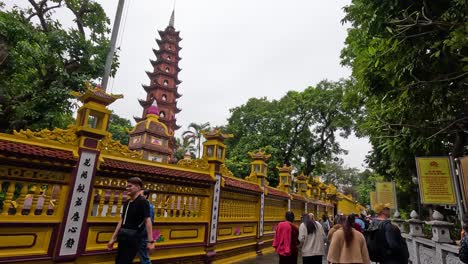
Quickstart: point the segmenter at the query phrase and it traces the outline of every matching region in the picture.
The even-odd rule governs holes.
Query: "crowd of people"
[[[290,264],[297,263],[299,250],[304,264],[313,263],[322,264],[324,255],[328,263],[332,264],[343,263],[362,263],[367,264],[372,261],[384,264],[407,264],[409,255],[406,242],[402,237],[399,229],[389,221],[390,211],[388,204],[377,204],[375,207],[376,217],[368,217],[364,214],[359,215],[351,214],[346,216],[340,213],[331,219],[326,214],[317,220],[312,213],[303,215],[300,227],[296,226],[294,222],[295,218],[294,213],[290,211],[286,212],[285,220],[277,225],[273,246],[278,254],[281,264]],[[121,217],[107,246],[109,250],[113,249],[114,243],[118,241],[118,246],[115,264],[125,264],[132,263],[134,258],[138,255],[142,263],[151,263],[147,253],[155,248],[152,231],[154,216],[154,207],[147,201],[150,192],[143,190],[143,181],[136,176],[127,180],[126,190],[129,197],[124,203]],[[468,246],[468,235],[462,242]],[[468,248],[465,254],[468,255]]]
[[[317,221],[313,213],[303,215],[299,228],[294,223],[295,216],[293,212],[286,212],[285,220],[277,225],[273,246],[278,254],[280,264],[296,264],[300,250],[303,264],[315,263],[322,264],[325,256],[328,263],[334,264],[343,263],[360,263],[367,264],[373,262],[384,264],[407,264],[409,256],[407,245],[398,227],[392,224],[390,220],[390,209],[388,204],[378,204],[374,207],[377,215],[373,217],[367,216],[364,211],[361,215],[352,214],[346,215],[339,213],[331,219],[325,214]]]

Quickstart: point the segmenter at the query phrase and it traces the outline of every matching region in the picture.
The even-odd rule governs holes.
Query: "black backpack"
[[[383,221],[375,225],[371,224],[369,228],[365,232],[366,242],[370,259],[374,262],[382,262],[384,259],[384,253],[383,249],[387,247],[387,243],[384,235],[383,228],[386,223],[389,223],[389,221]]]
[[[466,238],[464,236],[461,241],[459,251],[459,259],[464,263],[468,263],[468,242]]]

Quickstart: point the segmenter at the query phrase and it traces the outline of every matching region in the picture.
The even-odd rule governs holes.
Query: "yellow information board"
[[[374,207],[377,203],[377,196],[376,192],[370,192],[370,205],[372,210],[374,210]]]
[[[459,159],[460,160],[461,178],[462,187],[465,201],[468,199],[468,156],[464,156]],[[465,204],[465,210],[468,209],[467,204]]]
[[[384,204],[389,203],[390,205],[390,209],[395,209],[395,196],[393,182],[377,182],[376,185],[376,197],[377,203],[382,203]]]
[[[456,200],[450,162],[449,157],[417,157],[416,161],[419,180],[419,184],[421,196],[421,204],[431,204],[454,205],[456,204]]]

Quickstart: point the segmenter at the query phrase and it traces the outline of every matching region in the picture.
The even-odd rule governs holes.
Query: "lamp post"
[[[418,215],[421,215],[421,205],[420,198],[419,185],[419,181],[418,177],[417,177],[413,174],[412,178],[412,182],[416,185],[415,186],[417,197],[417,202],[416,200],[417,204],[418,210]]]

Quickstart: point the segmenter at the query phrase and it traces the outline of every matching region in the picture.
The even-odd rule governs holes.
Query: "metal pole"
[[[456,195],[458,209],[458,213],[460,220],[461,225],[463,225],[463,220],[464,212],[463,207],[461,203],[460,185],[459,184],[458,178],[456,174],[455,167],[455,163],[452,155],[450,153],[449,157],[450,163],[450,168],[452,176],[454,183],[454,187]]]
[[[397,195],[396,192],[396,185],[395,181],[392,180],[392,184],[393,188],[394,196],[395,212],[398,212]]]
[[[106,91],[108,84],[108,82],[110,75],[113,59],[113,57],[115,50],[121,19],[125,2],[125,0],[119,0],[112,32],[111,40],[108,54],[107,55],[104,73],[103,78],[101,84],[101,88],[105,91]]]

